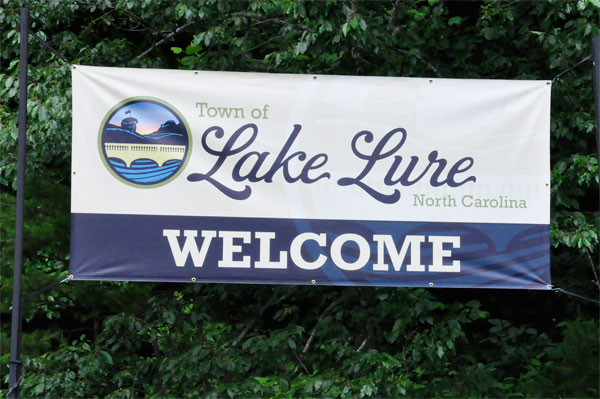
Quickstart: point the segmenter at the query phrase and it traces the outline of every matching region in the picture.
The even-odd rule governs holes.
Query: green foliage
[[[598,314],[595,306],[547,293],[332,287],[279,287],[76,282],[62,285],[26,303],[23,345],[25,364],[24,397],[550,397],[598,397]],[[271,72],[498,79],[550,79],[591,53],[591,38],[598,34],[598,0],[530,2],[342,1],[31,0],[27,1],[0,0],[0,218],[1,369],[6,370],[12,278],[18,90],[18,5],[25,2],[30,9],[32,29],[74,63],[113,66]],[[24,291],[28,293],[68,275],[70,142],[71,101],[69,68],[30,36],[25,263]],[[598,252],[600,221],[598,210],[598,162],[596,157],[591,64],[586,62],[553,83],[551,132],[552,268],[554,284],[590,297],[598,298]]]

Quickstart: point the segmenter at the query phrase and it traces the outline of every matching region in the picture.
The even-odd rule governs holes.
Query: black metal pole
[[[599,179],[600,177],[600,35],[592,39],[593,55],[592,59],[594,64],[594,83],[595,105],[596,126],[597,144],[597,153],[599,168],[598,167]],[[600,192],[600,186],[599,188],[599,194]]]
[[[16,215],[13,290],[13,303],[11,327],[11,342],[9,366],[9,398],[18,398],[20,379],[22,373],[21,352],[22,317],[21,282],[23,263],[23,239],[24,205],[25,167],[26,141],[27,93],[28,49],[28,23],[29,9],[20,7],[20,59],[19,82],[19,105],[18,138],[17,185]]]

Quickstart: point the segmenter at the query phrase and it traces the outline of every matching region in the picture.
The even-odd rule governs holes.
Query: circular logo
[[[187,163],[192,145],[189,128],[186,121],[174,107],[159,99],[146,97],[134,97],[126,100],[118,104],[109,111],[104,119],[100,128],[98,144],[101,157],[109,172],[123,182],[132,186],[144,188],[161,186],[174,179],[183,169]]]

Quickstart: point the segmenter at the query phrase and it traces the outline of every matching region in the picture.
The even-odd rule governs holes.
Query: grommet
[[[549,184],[547,183],[544,185],[547,187],[549,187]]]
[[[73,175],[77,174],[75,173],[77,172],[73,171]]]
[[[313,80],[317,80],[317,76],[313,76]]]
[[[69,279],[73,280],[74,278],[74,277],[72,274],[68,276],[69,278]]]
[[[547,81],[546,84],[549,85],[552,83],[549,81]]]
[[[72,69],[76,69],[76,65],[75,67],[73,64]]]
[[[192,282],[195,282],[196,280],[195,276],[194,278],[193,276],[191,279]]]
[[[429,83],[433,83],[433,80],[431,79],[430,78]]]
[[[547,285],[547,289],[551,289],[554,287],[551,285]]]
[[[314,280],[311,280],[311,284],[315,285],[316,284],[316,280],[312,279]]]
[[[433,287],[434,285],[433,281],[432,283],[431,281],[429,284],[429,287]]]
[[[195,71],[194,74],[197,75],[198,75],[198,71]]]

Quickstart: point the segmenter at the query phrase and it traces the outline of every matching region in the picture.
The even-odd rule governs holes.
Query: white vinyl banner
[[[443,223],[548,226],[550,211],[549,141],[551,84],[547,81],[474,80],[273,74],[92,67],[76,65],[73,69],[72,213],[76,215],[165,216],[227,220],[231,226],[253,219],[249,237],[215,238],[223,246],[242,247],[250,241],[279,248],[276,242],[256,234],[278,220],[299,224],[305,221],[333,221]],[[183,244],[184,231],[176,226],[156,238],[171,244],[171,256],[184,256]],[[244,250],[234,248],[232,259],[243,258]],[[357,239],[352,244],[360,248],[363,242]],[[145,231],[135,233],[143,240]],[[202,229],[196,231],[199,243]],[[215,259],[225,262],[221,253]],[[300,229],[306,234],[314,229]]]

